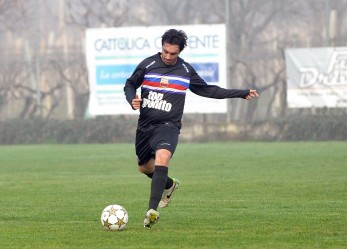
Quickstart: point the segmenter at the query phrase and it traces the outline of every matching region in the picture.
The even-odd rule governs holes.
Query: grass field
[[[0,248],[7,248],[227,248],[347,248],[347,142],[249,143],[226,143],[180,144],[170,165],[170,174],[180,179],[181,187],[175,194],[169,207],[160,211],[160,221],[150,230],[145,230],[142,226],[144,215],[147,208],[150,182],[148,178],[138,173],[132,144],[84,145],[46,145],[0,146]],[[129,211],[129,223],[126,229],[120,232],[105,231],[100,222],[101,211],[109,204],[121,204]]]

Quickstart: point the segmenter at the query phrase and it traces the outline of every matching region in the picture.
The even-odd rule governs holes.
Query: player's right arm
[[[132,100],[131,105],[134,110],[135,110],[139,109],[142,101],[143,100],[139,98],[137,93],[136,95],[135,93],[135,98]]]
[[[143,80],[144,74],[144,70],[139,66],[138,66],[133,73],[130,78],[127,79],[124,88],[124,93],[129,104],[131,105],[132,109],[136,110],[140,108],[140,104],[142,100],[140,99],[136,93],[136,91],[141,85]]]

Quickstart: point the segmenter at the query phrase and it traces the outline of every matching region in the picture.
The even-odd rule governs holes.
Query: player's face
[[[177,61],[178,55],[179,57],[180,50],[178,45],[168,44],[170,43],[164,43],[162,47],[162,51],[161,58],[165,65],[174,65]]]

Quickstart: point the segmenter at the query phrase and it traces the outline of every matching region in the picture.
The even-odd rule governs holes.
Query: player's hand
[[[247,96],[246,97],[247,100],[250,100],[259,96],[256,90],[252,90],[252,88],[249,92],[249,95]]]
[[[132,106],[134,110],[135,110],[139,109],[142,101],[143,100],[139,98],[138,95],[139,94],[136,94],[134,99],[132,101]]]

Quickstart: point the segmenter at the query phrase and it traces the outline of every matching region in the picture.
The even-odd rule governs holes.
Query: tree
[[[259,101],[253,101],[245,104],[241,101],[230,101],[229,119],[247,122],[284,115],[286,111],[286,84],[284,50],[291,47],[300,47],[345,46],[347,23],[347,17],[344,13],[347,7],[347,0],[298,0],[288,1],[266,0],[192,0],[188,1],[174,0],[169,1],[161,0],[73,0],[46,1],[40,0],[0,0],[0,107],[1,117],[17,117],[30,118],[39,114],[46,118],[83,118],[89,91],[84,51],[84,42],[85,30],[89,28],[152,25],[174,25],[226,23],[228,35],[228,74],[232,88],[257,88],[261,94]]]

